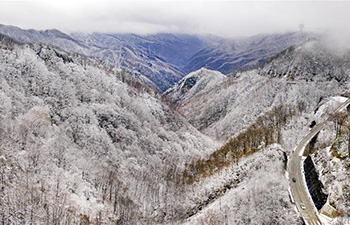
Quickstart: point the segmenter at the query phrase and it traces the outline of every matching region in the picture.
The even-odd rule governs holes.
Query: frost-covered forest
[[[32,223],[67,224],[84,222],[130,224],[144,221],[153,223],[176,214],[176,204],[169,204],[175,201],[181,189],[173,187],[176,183],[170,177],[180,171],[186,161],[210,152],[218,146],[218,142],[200,133],[162,101],[160,95],[151,90],[135,83],[128,75],[106,70],[93,61],[77,55],[70,55],[47,46],[37,45],[19,45],[2,36],[0,54],[0,94],[1,106],[0,111],[1,199],[0,220],[6,224],[11,223],[19,224]]]
[[[185,92],[181,86],[175,86],[178,90],[171,91],[169,98],[175,102],[179,102],[177,109],[195,127],[210,136],[220,139],[228,139],[238,134],[266,112],[277,106],[285,104],[287,105],[302,106],[309,112],[316,108],[323,98],[338,95],[348,92],[349,82],[347,78],[350,76],[350,64],[348,60],[350,56],[347,52],[338,52],[333,50],[320,41],[311,41],[297,48],[292,48],[282,52],[273,60],[263,68],[235,74],[233,74],[226,79],[211,86],[211,88],[201,88],[200,93],[186,94],[186,99],[180,99],[176,97],[178,93]],[[193,85],[193,89],[197,89],[203,83],[199,82]],[[198,77],[196,73],[192,73],[192,77]],[[187,75],[184,79],[191,79]],[[322,69],[317,65],[322,65]]]
[[[268,144],[276,142],[280,144],[282,151],[289,155],[301,139],[308,131],[313,122],[319,122],[332,112],[327,106],[331,100],[330,96],[348,95],[349,85],[349,53],[345,51],[338,51],[318,40],[313,40],[299,47],[294,47],[282,52],[263,68],[231,75],[225,79],[206,86],[207,82],[200,82],[201,73],[193,73],[185,77],[179,84],[191,83],[192,89],[200,91],[188,91],[186,85],[179,85],[167,93],[172,101],[177,104],[177,109],[194,126],[211,137],[228,141],[224,146],[206,157],[191,162],[184,172],[187,182],[203,184],[203,181],[233,168],[247,156],[253,158]],[[218,224],[224,223],[230,216],[214,206],[211,210],[198,214],[200,219],[190,220],[191,223],[204,224],[214,221]],[[339,221],[345,221],[349,216],[345,211],[342,201],[345,197],[341,191],[337,191],[332,204],[339,212]],[[330,146],[331,132],[326,131],[333,125],[328,124],[327,129],[321,133],[317,145],[323,146]],[[347,182],[343,175],[337,189],[347,192]],[[337,161],[340,156],[333,152],[328,158]],[[332,184],[327,189],[329,193],[333,193]],[[328,177],[327,183],[333,183],[334,179]],[[178,93],[184,93],[185,98],[180,98]],[[339,165],[338,161],[327,165]],[[332,149],[338,149],[334,143]],[[323,164],[316,160],[316,165]],[[250,223],[240,221],[239,223],[246,224]],[[220,190],[220,184],[215,189]],[[229,221],[235,221],[233,216]],[[225,195],[222,199],[230,198]],[[193,85],[192,80],[197,80]],[[341,133],[338,125],[338,133]],[[325,173],[329,173],[329,167]],[[249,221],[254,224],[257,221]]]
[[[191,73],[162,95],[125,72],[111,68],[100,62],[75,53],[70,53],[42,44],[20,44],[1,34],[0,39],[0,220],[2,224],[289,224],[302,224],[301,220],[289,199],[286,172],[287,157],[313,121],[320,121],[325,115],[332,96],[347,94],[349,87],[349,54],[345,52],[334,52],[320,42],[313,40],[299,47],[294,47],[280,53],[263,68],[233,74],[225,76],[218,72],[204,69]],[[349,194],[349,185],[345,180],[348,163],[348,127],[336,117],[334,121],[336,131],[333,135],[332,124],[319,136],[321,151],[313,156],[320,171],[333,170],[323,178],[328,191],[333,190],[330,181],[339,173],[335,187],[338,191],[332,195],[333,206],[339,208],[339,216],[347,217],[349,201],[344,200]],[[332,156],[331,163],[326,162]]]

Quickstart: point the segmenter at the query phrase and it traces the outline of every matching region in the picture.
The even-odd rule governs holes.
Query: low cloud
[[[106,1],[87,2],[63,1],[57,2],[49,1],[47,2],[0,2],[0,23],[18,26],[22,28],[45,29],[55,28],[67,32],[81,31],[86,32],[129,33],[146,34],[164,32],[200,34],[210,34],[227,37],[244,36],[262,33],[297,31],[300,23],[305,24],[305,31],[318,32],[324,32],[331,29],[350,34],[348,26],[350,2],[283,2],[183,2],[118,2]]]

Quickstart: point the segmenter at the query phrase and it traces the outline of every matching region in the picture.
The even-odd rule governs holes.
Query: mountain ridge
[[[184,71],[187,72],[193,71],[203,67],[210,69],[217,70],[225,74],[228,74],[236,70],[249,69],[256,67],[261,67],[272,57],[290,46],[298,45],[318,35],[306,33],[305,35],[298,32],[288,32],[290,33],[274,34],[261,34],[245,38],[241,38],[225,39],[207,46],[193,56],[184,67]]]
[[[169,96],[173,93],[177,108],[166,102],[166,97],[140,83],[135,77],[95,59],[64,51],[46,44],[18,44],[10,38],[0,35],[0,103],[0,166],[4,176],[0,183],[0,201],[6,207],[0,207],[0,219],[6,223],[23,224],[27,223],[126,224],[201,224],[205,222],[212,224],[257,224],[268,223],[285,224],[287,220],[302,223],[289,200],[287,189],[288,185],[284,179],[286,157],[292,150],[295,143],[308,131],[310,124],[321,119],[316,110],[325,111],[322,106],[324,101],[350,89],[348,53],[342,55],[334,54],[321,46],[307,43],[300,47],[290,48],[274,57],[262,68],[242,72],[229,76],[203,68],[182,78],[178,85],[166,92]],[[125,52],[141,57],[133,46],[125,48]],[[102,36],[102,40],[109,44],[118,38]],[[293,80],[284,73],[299,71]],[[318,64],[323,66],[314,75],[313,69]],[[221,201],[231,211],[221,210]],[[219,148],[228,140],[225,148]],[[189,182],[191,176],[197,179]]]
[[[166,59],[161,57],[167,56],[172,61],[169,57],[173,54],[177,54],[177,58],[187,58],[204,45],[199,37],[187,35],[164,34],[149,36],[141,36],[133,34],[108,34],[96,33],[88,34],[76,33],[66,34],[57,30],[51,30],[37,31],[32,29],[28,30],[24,30],[17,27],[1,25],[0,32],[16,40],[21,43],[42,43],[52,45],[66,51],[72,51],[93,58],[102,60],[108,66],[123,69],[136,76],[144,76],[151,81],[147,83],[154,84],[153,88],[163,91],[173,85],[175,81],[181,79],[184,74],[175,64],[169,63]],[[159,52],[162,52],[162,45],[171,54],[156,54],[157,46],[159,46]],[[174,44],[170,45],[166,45],[168,39],[174,39]],[[176,47],[180,47],[181,51],[178,51]]]
[[[182,103],[188,99],[194,97],[194,96],[205,92],[219,83],[225,80],[226,76],[217,71],[209,70],[205,68],[202,68],[198,70],[190,73],[184,77],[179,81],[171,88],[167,90],[164,94],[170,101],[177,105]]]
[[[174,34],[162,33],[149,35],[123,34],[93,33],[83,33],[73,32],[69,34],[64,33],[55,29],[39,31],[31,29],[27,30],[12,26],[0,25],[0,32],[22,43],[42,43],[51,45],[63,50],[75,52],[91,58],[100,60],[107,66],[117,69],[121,69],[126,71],[136,77],[143,77],[139,79],[160,92],[164,92],[171,87],[188,73],[195,71],[203,67],[209,69],[218,70],[227,75],[238,70],[261,66],[271,57],[290,46],[303,41],[312,34],[305,34],[305,38],[299,41],[296,41],[298,34],[294,33],[261,35],[236,39],[227,39],[213,36],[181,34]],[[262,48],[253,52],[253,49],[257,46]],[[276,44],[281,43],[276,49]]]
[[[134,77],[119,71],[109,71],[96,61],[40,44],[18,44],[0,34],[0,127],[0,166],[3,177],[0,195],[1,204],[7,206],[0,208],[0,218],[7,223],[23,224],[29,221],[33,223],[83,223],[88,222],[104,224],[116,223],[127,224],[165,223],[169,220],[178,221],[181,214],[177,209],[188,206],[183,195],[178,193],[181,181],[174,179],[187,161],[213,151],[220,143],[202,134],[191,125],[180,115],[172,110],[162,99],[160,94],[137,83]],[[176,203],[172,209],[162,203],[172,200]]]

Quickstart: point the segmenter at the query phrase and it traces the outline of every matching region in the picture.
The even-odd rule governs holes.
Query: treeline
[[[273,143],[281,143],[282,138],[281,135],[281,129],[287,122],[290,118],[296,114],[295,108],[299,111],[306,109],[288,105],[281,105],[273,108],[271,111],[260,117],[250,126],[244,131],[237,136],[228,141],[225,145],[211,154],[205,159],[199,159],[187,165],[182,175],[183,182],[187,184],[192,184],[205,177],[210,176],[224,168],[229,166],[233,163],[237,163],[240,158],[251,154],[257,151],[261,148]]]
[[[333,122],[334,126],[335,136],[335,141],[332,146],[332,151],[333,156],[337,157],[340,159],[346,159],[342,157],[338,151],[342,142],[347,143],[348,158],[349,156],[350,158],[350,109],[348,105],[346,112],[337,112],[330,115],[329,120]]]

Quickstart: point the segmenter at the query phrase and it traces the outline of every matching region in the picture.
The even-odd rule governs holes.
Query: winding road
[[[298,145],[290,158],[288,165],[289,181],[292,196],[299,212],[307,225],[321,225],[322,223],[319,218],[317,210],[314,206],[314,204],[309,193],[306,183],[304,179],[302,160],[302,156],[305,148],[312,138],[324,128],[328,119],[328,118],[319,124],[312,128],[308,134],[304,136]],[[350,99],[348,99],[338,107],[334,112],[339,112],[350,104]],[[295,179],[293,182],[293,178]]]

